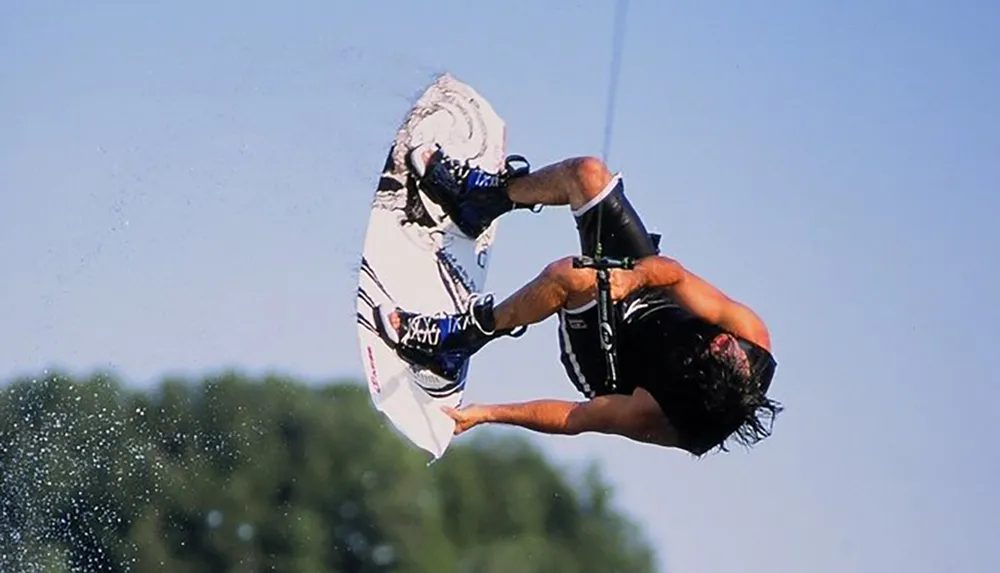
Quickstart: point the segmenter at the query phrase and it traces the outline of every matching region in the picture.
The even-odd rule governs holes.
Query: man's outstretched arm
[[[591,432],[622,436],[638,441],[668,446],[676,445],[675,435],[655,401],[645,390],[637,389],[633,396],[617,395],[600,396],[588,401],[581,402],[550,399],[544,399],[518,403],[490,405],[475,405],[459,410],[446,410],[456,421],[456,433],[461,433],[477,425],[487,423],[514,425],[541,433],[561,435],[575,435]]]

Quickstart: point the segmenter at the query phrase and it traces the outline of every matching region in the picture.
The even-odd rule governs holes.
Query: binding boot
[[[439,145],[424,145],[411,150],[407,157],[411,169],[416,173],[420,187],[429,198],[440,206],[462,232],[474,240],[499,216],[516,209],[529,208],[536,211],[539,206],[516,203],[507,196],[506,185],[513,179],[526,175],[530,172],[530,165],[522,155],[507,156],[502,170],[498,173],[493,173],[447,156]],[[429,153],[429,159],[423,159]]]
[[[383,339],[403,358],[416,366],[428,369],[446,379],[456,380],[468,359],[490,341],[503,336],[519,337],[526,328],[496,331],[493,310],[493,294],[472,295],[466,311],[455,314],[423,314],[404,311],[398,308],[390,309],[380,306],[374,310],[376,326]]]

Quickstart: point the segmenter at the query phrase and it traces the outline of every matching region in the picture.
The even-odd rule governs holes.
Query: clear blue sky
[[[1000,206],[1000,4],[983,1],[697,2],[631,1],[611,166],[624,172],[630,196],[650,226],[663,233],[664,250],[758,311],[769,322],[779,364],[773,394],[788,405],[772,439],[748,454],[740,451],[699,460],[611,438],[540,439],[565,464],[603,460],[623,506],[646,525],[667,570],[701,571],[973,573],[999,571],[1000,456],[994,435],[1000,397],[996,376],[1000,234],[994,219]],[[510,147],[540,165],[574,154],[600,154],[612,27],[613,2],[292,2],[3,2],[0,17],[0,371],[11,375],[57,366],[79,372],[111,367],[141,385],[172,371],[196,374],[233,365],[251,371],[275,369],[317,380],[361,374],[353,316],[356,267],[371,196],[388,140],[415,95],[437,71],[450,71],[484,93],[509,122]],[[574,396],[558,362],[554,323],[546,323],[519,339],[488,346],[475,360],[468,401]],[[553,258],[573,253],[577,243],[567,211],[514,214],[503,222],[488,288],[506,295]]]

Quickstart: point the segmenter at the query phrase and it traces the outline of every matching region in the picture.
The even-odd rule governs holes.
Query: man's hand
[[[648,285],[647,275],[637,269],[610,269],[610,293],[612,301],[619,301],[635,291]],[[595,294],[596,292],[596,283],[595,285]]]
[[[619,301],[639,289],[650,284],[646,273],[633,269],[621,269],[615,268],[609,270],[610,293],[612,301]],[[592,269],[575,269],[572,271],[582,278],[575,282],[576,289],[570,293],[570,300],[575,306],[594,299],[598,296],[597,271]]]
[[[460,409],[448,407],[443,407],[442,410],[455,421],[456,425],[454,431],[454,435],[458,435],[480,424],[486,422],[488,408],[475,405],[470,405]]]
[[[611,291],[611,300],[620,301],[635,291],[648,286],[670,287],[681,281],[684,277],[684,269],[675,261],[659,256],[651,256],[637,260],[632,269],[626,269],[614,268],[609,270]],[[574,270],[578,273],[586,273],[586,296],[591,299],[597,296],[596,270],[589,269],[583,270]]]

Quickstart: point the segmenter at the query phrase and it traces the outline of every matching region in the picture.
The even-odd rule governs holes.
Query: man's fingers
[[[454,434],[457,435],[466,431],[482,422],[480,415],[480,409],[476,406],[472,404],[457,408],[445,406],[440,408],[456,422],[455,427]]]
[[[444,412],[455,421],[455,426],[453,431],[453,435],[457,436],[466,430],[461,413],[458,409],[446,406],[440,408]]]
[[[624,282],[624,278],[620,269],[612,269],[610,276],[611,296],[612,300],[619,300],[626,294],[623,292],[625,288]]]

